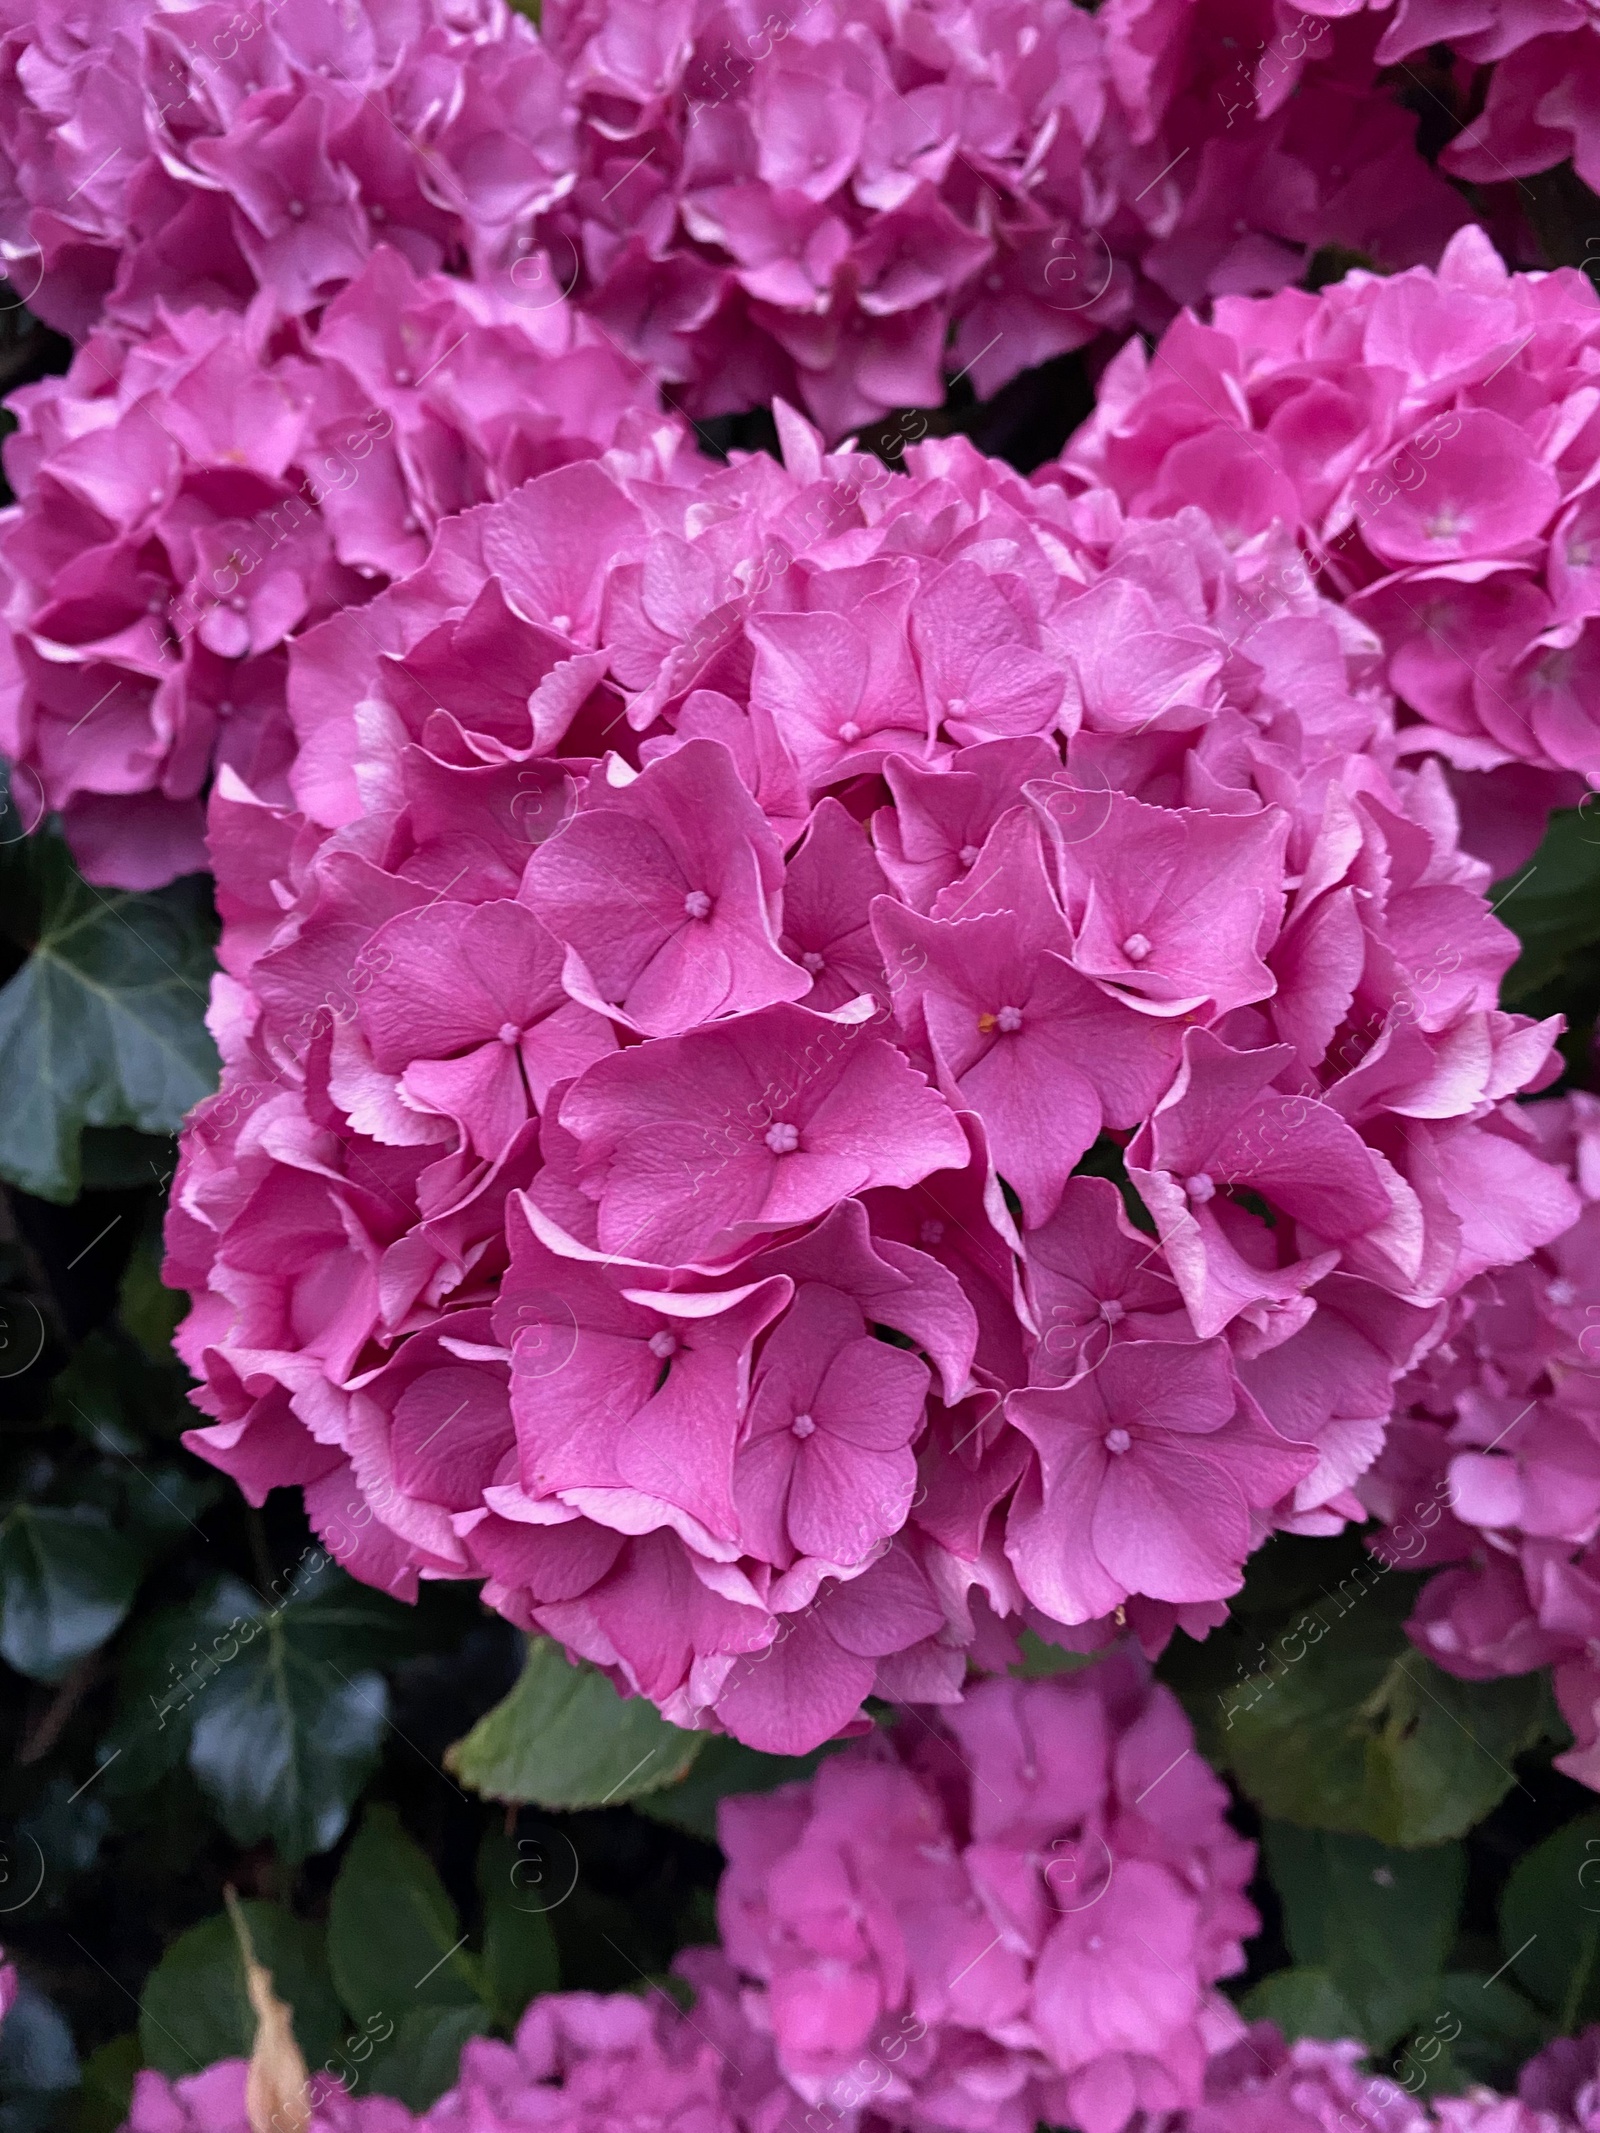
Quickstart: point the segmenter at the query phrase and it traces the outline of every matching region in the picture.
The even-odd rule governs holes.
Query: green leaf
[[[1466,1872],[1464,1847],[1451,1844],[1424,1850],[1395,1851],[1366,1838],[1267,1821],[1261,1832],[1269,1876],[1283,1904],[1285,1936],[1295,1963],[1325,1973],[1358,2018],[1353,2032],[1375,2049],[1387,2047],[1428,2010],[1425,2005],[1455,1941]]]
[[[1432,2088],[1439,2094],[1455,2094],[1477,2082],[1505,2092],[1514,2091],[1519,2070],[1548,2041],[1550,2029],[1537,2010],[1508,1980],[1454,1971],[1440,1978],[1441,2005],[1449,2007],[1462,2021],[1461,2035],[1448,2044],[1432,2072]]]
[[[383,2017],[396,2021],[415,2008],[483,2008],[479,1963],[465,1952],[459,1918],[430,1860],[404,1831],[391,1807],[375,1804],[369,1810],[341,1865],[329,1905],[328,1950],[333,1977],[345,2006],[360,2020]]]
[[[488,2011],[481,2005],[411,2008],[397,2021],[392,2045],[371,2059],[370,2085],[377,2093],[397,2097],[415,2112],[424,2111],[457,2081],[462,2047],[469,2037],[486,2033],[491,2023]]]
[[[1523,951],[1503,982],[1502,995],[1506,1005],[1515,1005],[1559,977],[1569,961],[1600,940],[1600,815],[1587,808],[1554,813],[1535,857],[1491,893],[1497,916],[1517,934]]]
[[[1275,1640],[1272,1669],[1232,1689],[1212,1740],[1244,1790],[1267,1815],[1306,1826],[1366,1835],[1405,1848],[1437,1844],[1460,1835],[1486,1816],[1516,1781],[1510,1764],[1543,1733],[1546,1705],[1538,1675],[1465,1683],[1432,1666],[1406,1639],[1402,1626],[1413,1602],[1415,1580],[1371,1564],[1364,1584],[1314,1606],[1289,1637]]]
[[[85,1128],[133,1128],[145,1134],[172,1134],[190,1108],[216,1086],[217,1054],[203,1021],[212,966],[213,922],[205,877],[192,877],[149,895],[94,888],[79,877],[62,839],[52,830],[32,839],[7,867],[8,891],[19,868],[26,868],[25,897],[38,914],[30,957],[0,990],[0,1082],[8,1096],[0,1115],[0,1175],[43,1198],[66,1202],[78,1193],[82,1174],[81,1140]]]
[[[1359,2017],[1328,1974],[1321,1969],[1296,1967],[1272,1973],[1244,1995],[1242,2010],[1251,2021],[1272,2021],[1291,2042],[1301,2037],[1335,2040],[1359,2033]]]
[[[121,1323],[152,1362],[170,1362],[172,1335],[189,1306],[188,1296],[165,1286],[160,1279],[161,1252],[159,1235],[144,1236],[128,1262],[119,1291],[118,1313]]]
[[[524,1669],[514,1689],[445,1754],[446,1765],[462,1783],[492,1798],[565,1810],[620,1804],[674,1784],[684,1776],[708,1737],[684,1732],[666,1723],[645,1698],[621,1698],[606,1677],[591,1666],[570,1664],[551,1639],[531,1638]]]
[[[0,1526],[0,1654],[15,1670],[43,1683],[58,1682],[82,1658],[105,1642],[122,1623],[135,1596],[141,1569],[138,1555],[99,1509],[86,1505],[58,1508],[19,1504]]]
[[[1500,1922],[1502,1948],[1521,1983],[1564,2033],[1600,2018],[1600,1812],[1595,1810],[1567,1823],[1522,1858],[1510,1876],[1502,1898]]]
[[[127,2122],[134,2079],[144,2064],[137,2031],[126,2032],[101,2046],[84,2061],[81,2086],[66,2122],[66,2133],[114,2133]]]
[[[406,1609],[344,1577],[319,1549],[313,1549],[281,1605],[265,1608],[258,1596],[236,1585],[237,1616],[221,1640],[220,1664],[207,1664],[193,1696],[189,1765],[228,1832],[242,1846],[270,1839],[291,1864],[332,1847],[344,1832],[353,1804],[378,1761],[387,1715],[387,1684],[369,1662],[395,1655],[410,1639]]]
[[[178,1937],[146,1983],[140,2006],[139,2035],[146,2063],[170,2076],[187,2075],[226,2057],[249,2057],[257,2025],[249,2001],[237,1937],[228,1916],[220,1913]],[[309,2065],[315,2066],[333,2053],[344,2023],[328,1967],[322,1931],[272,1904],[247,1900],[242,1906],[257,1959],[272,1973],[274,1995],[291,2007],[296,2038]]]
[[[1020,1679],[1039,1679],[1075,1672],[1095,1663],[1099,1654],[1072,1652],[1046,1642],[1030,1629],[1024,1627],[1018,1638],[1019,1660],[1011,1670]]]
[[[532,1998],[559,1988],[559,1958],[547,1911],[561,1893],[557,1876],[545,1874],[547,1848],[537,1838],[517,1840],[494,1828],[484,1838],[477,1861],[477,1877],[484,1908],[483,1985],[497,2024],[511,2030]]]
[[[685,1777],[675,1786],[635,1800],[635,1811],[713,1843],[717,1843],[716,1811],[720,1800],[728,1794],[766,1792],[786,1783],[810,1778],[820,1763],[841,1744],[829,1743],[798,1758],[763,1753],[725,1736],[709,1735]]]

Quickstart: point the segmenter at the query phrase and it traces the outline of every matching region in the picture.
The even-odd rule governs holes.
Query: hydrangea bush
[[[0,1719],[11,1754],[0,1837],[0,2133],[1152,2133],[1600,2133],[1600,1975],[1587,1877],[1600,1836],[1600,1362],[1596,657],[1600,302],[1580,272],[1600,169],[1593,10],[1444,0],[518,0],[0,0],[0,384],[8,394],[0,559]]]

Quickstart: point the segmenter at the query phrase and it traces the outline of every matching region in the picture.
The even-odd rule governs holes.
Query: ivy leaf
[[[483,1987],[497,2023],[512,2030],[532,1998],[559,1988],[559,1958],[548,1912],[562,1890],[546,1884],[542,1856],[535,1860],[528,1853],[541,1850],[536,1839],[517,1842],[497,1828],[486,1834],[477,1857],[477,1878],[484,1909]]]
[[[122,1623],[134,1599],[142,1567],[137,1553],[113,1527],[103,1511],[91,1505],[55,1507],[17,1504],[0,1525],[0,1654],[16,1671],[44,1683],[60,1682],[76,1662],[103,1644]]]
[[[1376,2050],[1388,2046],[1425,2013],[1456,1937],[1466,1870],[1465,1852],[1459,1843],[1412,1851],[1393,1850],[1366,1838],[1267,1821],[1262,1834],[1269,1875],[1283,1905],[1286,1940],[1296,1963],[1324,1973],[1358,2017],[1353,2031]]]
[[[397,2023],[415,2008],[483,2008],[478,1959],[467,1954],[456,1911],[429,1859],[407,1835],[391,1807],[373,1805],[343,1860],[329,1900],[328,1950],[332,1973],[343,2002],[358,2019],[386,2018]]]
[[[220,1913],[181,1935],[168,1949],[146,1984],[140,2006],[139,2035],[146,2064],[172,2076],[189,2075],[223,2058],[250,2058],[258,2025],[249,1998],[239,1942],[229,1917]],[[296,2039],[308,2064],[317,2067],[332,2056],[344,2023],[328,1966],[322,1929],[298,1920],[277,1905],[249,1900],[241,1905],[257,1960],[271,1973],[274,1994],[291,2008]]]
[[[1468,1683],[1441,1672],[1408,1642],[1402,1626],[1412,1604],[1415,1580],[1370,1563],[1366,1584],[1310,1608],[1290,1640],[1276,1640],[1273,1668],[1234,1688],[1212,1739],[1244,1791],[1269,1816],[1304,1826],[1370,1836],[1403,1849],[1438,1844],[1463,1834],[1488,1814],[1515,1782],[1510,1763],[1543,1734],[1547,1705],[1538,1675]]]
[[[1600,1813],[1598,1809],[1566,1824],[1521,1858],[1508,1880],[1501,1903],[1501,1946],[1519,1981],[1565,2033],[1600,2018]]]
[[[681,1783],[634,1801],[635,1811],[712,1843],[717,1843],[716,1813],[721,1799],[728,1794],[768,1792],[780,1785],[811,1777],[822,1760],[843,1744],[827,1743],[802,1757],[787,1757],[760,1752],[726,1736],[710,1734]]]
[[[445,1753],[445,1764],[461,1782],[491,1798],[567,1810],[625,1803],[679,1782],[704,1746],[707,1736],[683,1732],[664,1721],[645,1698],[621,1698],[604,1674],[586,1664],[571,1665],[551,1639],[530,1638],[524,1669],[512,1691]]]
[[[353,1804],[378,1760],[388,1708],[387,1683],[372,1663],[404,1649],[412,1631],[404,1608],[346,1578],[315,1548],[280,1606],[268,1607],[246,1587],[232,1586],[236,1616],[210,1650],[192,1696],[189,1765],[227,1831],[242,1846],[270,1839],[291,1864],[332,1847],[343,1833]]]
[[[49,830],[7,856],[6,887],[15,911],[28,906],[31,955],[0,990],[0,1082],[8,1096],[0,1115],[0,1175],[41,1198],[65,1202],[75,1197],[82,1179],[81,1141],[85,1128],[132,1128],[146,1134],[172,1134],[188,1110],[215,1087],[218,1057],[203,1020],[211,975],[214,926],[206,877],[193,876],[149,895],[94,888],[78,875],[62,837]]]

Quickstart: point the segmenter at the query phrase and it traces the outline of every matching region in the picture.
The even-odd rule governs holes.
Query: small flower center
[[[963,696],[957,695],[950,697],[947,701],[947,714],[953,716],[959,716],[963,714],[967,706],[967,699]]]
[[[848,745],[853,744],[860,739],[861,729],[858,723],[853,720],[847,720],[842,722],[838,730],[838,736],[840,740]]]
[[[550,625],[553,630],[563,633],[570,632],[572,621],[569,615],[563,613],[555,615],[550,618]]]
[[[1012,1005],[1002,1005],[995,1018],[999,1030],[1004,1033],[1016,1033],[1022,1026],[1023,1018],[1021,1010]]]
[[[684,909],[687,916],[694,920],[704,920],[710,917],[712,909],[712,900],[709,894],[701,889],[693,889],[686,894],[684,900]]]
[[[922,1242],[930,1246],[937,1245],[942,1239],[945,1232],[945,1223],[937,1218],[930,1218],[923,1221],[920,1227],[919,1235]]]
[[[814,1433],[816,1426],[814,1418],[808,1413],[802,1413],[795,1416],[791,1424],[791,1432],[797,1439],[804,1440]]]
[[[1569,1307],[1576,1301],[1577,1291],[1573,1283],[1563,1277],[1556,1277],[1547,1286],[1546,1293],[1547,1299],[1554,1307],[1561,1309]]]
[[[1116,1299],[1106,1299],[1100,1303],[1099,1314],[1108,1325],[1115,1325],[1121,1322],[1126,1315],[1124,1305]]]
[[[304,203],[297,199],[291,199],[287,204],[287,211],[291,218],[296,220],[303,219],[306,212]]]
[[[1184,1189],[1189,1199],[1199,1204],[1205,1204],[1215,1197],[1216,1187],[1214,1182],[1208,1174],[1201,1172],[1188,1177],[1184,1182]]]
[[[825,958],[819,951],[804,951],[801,960],[803,967],[814,975],[821,973],[825,966]]]
[[[396,384],[403,387],[409,387],[412,382],[412,372],[407,366],[397,366],[394,372],[394,379]]]
[[[1122,944],[1123,953],[1131,962],[1141,962],[1149,956],[1152,944],[1146,935],[1136,932],[1126,938]]]
[[[769,1126],[765,1135],[765,1143],[773,1153],[780,1156],[797,1151],[799,1143],[799,1135],[797,1127],[792,1122],[778,1121]]]
[[[1131,1447],[1131,1437],[1126,1429],[1118,1426],[1107,1431],[1103,1440],[1106,1449],[1113,1454],[1120,1455],[1126,1453]]]
[[[508,1047],[518,1045],[521,1033],[519,1025],[509,1020],[502,1024],[497,1034],[498,1042]]]
[[[661,1329],[650,1336],[647,1345],[652,1354],[664,1361],[670,1358],[678,1351],[679,1343],[677,1337],[669,1330]]]
[[[970,843],[961,847],[958,857],[963,868],[970,869],[976,862],[980,854],[980,847]]]

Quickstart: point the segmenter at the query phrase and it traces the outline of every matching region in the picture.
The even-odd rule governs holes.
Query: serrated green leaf
[[[1500,1921],[1502,1947],[1519,1981],[1564,2032],[1600,2018],[1600,1813],[1598,1809],[1566,1824],[1524,1856],[1512,1872],[1503,1894]]]
[[[46,1684],[61,1680],[76,1662],[104,1643],[120,1626],[134,1600],[142,1567],[138,1554],[101,1511],[90,1505],[55,1507],[18,1504],[0,1526],[0,1655],[17,1671]]]
[[[0,1115],[0,1175],[45,1199],[70,1201],[81,1187],[84,1128],[130,1128],[154,1136],[174,1133],[186,1112],[216,1086],[217,1056],[204,1022],[211,971],[213,924],[205,878],[195,876],[148,895],[92,887],[79,877],[61,837],[49,830],[12,855],[8,875],[24,865],[38,924],[29,958],[0,991],[0,1082],[8,1096]]]
[[[559,1646],[544,1637],[530,1638],[524,1669],[511,1693],[445,1754],[446,1766],[465,1784],[491,1798],[564,1810],[622,1804],[680,1781],[703,1746],[707,1736],[683,1732],[664,1721],[645,1698],[621,1698],[606,1677],[591,1666],[570,1664]]]
[[[1291,1649],[1275,1650],[1273,1670],[1235,1687],[1214,1736],[1217,1751],[1264,1814],[1303,1826],[1360,1834],[1403,1848],[1434,1845],[1461,1835],[1484,1817],[1515,1782],[1512,1761],[1542,1735],[1546,1705],[1537,1675],[1467,1683],[1438,1670],[1407,1641],[1402,1627],[1414,1596],[1415,1580],[1386,1572],[1344,1601],[1321,1603],[1310,1611],[1320,1633],[1297,1634]]]
[[[1303,2037],[1333,2040],[1358,2034],[1358,2015],[1324,1970],[1297,1966],[1270,1974],[1243,1996],[1242,2009],[1251,2021],[1272,2021],[1290,2041]]]
[[[550,1904],[561,1892],[545,1877],[542,1853],[536,1865],[525,1848],[530,1840],[517,1840],[495,1828],[485,1834],[477,1860],[477,1878],[484,1909],[483,1987],[497,2023],[510,2030],[535,1996],[559,1989],[559,1956],[548,1914]]]
[[[376,1804],[370,1808],[341,1865],[329,1902],[328,1953],[333,1976],[344,2005],[363,2022],[382,2017],[397,2023],[417,2008],[483,2008],[480,1964],[466,1952],[458,1915],[429,1859],[405,1832],[392,1808]]]
[[[841,1744],[829,1743],[799,1758],[762,1753],[726,1736],[709,1735],[686,1776],[674,1786],[633,1801],[637,1812],[713,1843],[717,1842],[716,1811],[721,1798],[734,1793],[759,1793],[812,1776],[819,1764]]]
[[[1428,2011],[1425,2003],[1455,1941],[1465,1880],[1466,1856],[1459,1843],[1408,1851],[1394,1850],[1367,1838],[1267,1821],[1261,1834],[1269,1875],[1283,1905],[1285,1937],[1296,1964],[1325,1973],[1357,2016],[1354,2032],[1376,2050],[1389,2046]]]
[[[139,2037],[146,2064],[172,2076],[191,2074],[225,2057],[249,2057],[256,2030],[236,1934],[228,1917],[220,1913],[181,1935],[169,1948],[147,1982],[140,2003]],[[321,1929],[297,1919],[275,1904],[247,1900],[242,1907],[256,1957],[272,1975],[274,1995],[291,2007],[296,2038],[309,2065],[316,2066],[333,2052],[344,2023],[329,1971]]]

